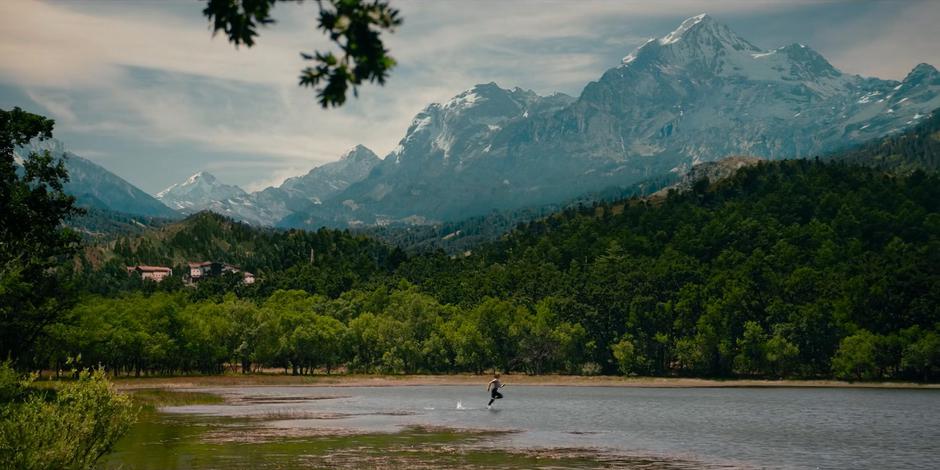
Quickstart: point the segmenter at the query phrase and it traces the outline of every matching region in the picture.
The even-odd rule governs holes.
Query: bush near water
[[[65,383],[56,389],[35,387],[31,378],[24,379],[10,368],[6,362],[0,365],[0,468],[29,470],[60,469],[93,469],[98,460],[109,452],[134,421],[137,410],[126,395],[116,393],[101,370],[76,372],[76,380]]]

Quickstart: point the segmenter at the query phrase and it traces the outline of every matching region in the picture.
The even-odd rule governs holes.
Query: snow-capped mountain
[[[530,90],[501,88],[494,83],[478,85],[459,94],[447,102],[430,104],[416,116],[400,143],[366,178],[334,196],[333,200],[309,211],[292,214],[280,223],[285,226],[300,226],[378,224],[393,220],[405,220],[415,223],[423,223],[439,217],[442,211],[458,219],[467,206],[473,207],[475,212],[514,206],[510,182],[518,176],[510,160],[489,158],[491,143],[510,123],[532,119],[557,112],[574,102],[574,98],[560,93],[542,97]],[[374,204],[380,201],[401,206],[387,209]]]
[[[394,220],[417,222],[458,219],[491,211],[554,202],[610,186],[624,186],[667,171],[683,173],[695,164],[734,155],[751,155],[767,159],[808,157],[900,130],[923,119],[940,106],[940,75],[931,65],[919,64],[902,82],[844,74],[807,45],[793,44],[769,50],[760,49],[706,14],[685,20],[676,30],[638,47],[596,81],[588,84],[577,100],[561,95],[542,97],[518,89],[506,90],[493,84],[479,85],[442,104],[431,104],[416,116],[401,142],[368,177],[308,211],[291,215],[281,222],[287,226],[307,226],[381,223]]]
[[[175,184],[156,194],[156,198],[172,209],[178,210],[184,213],[192,213],[209,208],[216,202],[240,198],[247,196],[247,192],[236,186],[223,184],[217,180],[215,176],[205,171],[201,171],[191,176],[184,182]]]
[[[351,184],[364,179],[381,160],[368,148],[358,145],[341,156],[340,160],[316,167],[304,175],[287,179],[278,187],[271,187],[252,193],[247,193],[238,187],[221,183],[212,175],[206,172],[197,173],[185,181],[174,185],[155,195],[165,204],[184,213],[190,213],[207,210],[253,224],[273,226],[283,218],[295,212],[303,211],[345,189]]]
[[[650,40],[625,58],[621,66],[607,71],[599,81],[587,85],[580,100],[560,119],[587,118],[577,134],[589,136],[576,145],[611,158],[633,161],[647,168],[661,168],[665,165],[684,167],[734,154],[756,155],[766,158],[804,157],[873,138],[912,124],[940,106],[940,77],[932,66],[921,64],[902,82],[861,77],[842,73],[805,44],[794,44],[771,50],[760,50],[705,14],[688,19],[675,31],[657,40]],[[606,130],[600,123],[613,122],[615,126]],[[644,162],[645,157],[656,157],[653,162]]]
[[[64,191],[76,198],[76,204],[81,207],[103,209],[134,215],[139,215],[151,217],[176,218],[180,215],[145,192],[99,165],[68,151],[62,143],[54,138],[41,141],[36,140],[25,146],[19,148],[14,152],[19,163],[32,152],[49,151],[54,158],[63,160],[70,179],[64,186]]]

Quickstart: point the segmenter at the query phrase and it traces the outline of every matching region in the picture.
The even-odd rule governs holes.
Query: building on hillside
[[[241,271],[238,267],[225,263],[210,261],[206,261],[202,262],[189,262],[188,264],[190,272],[189,277],[194,281],[208,277],[220,276],[226,273],[237,273]]]
[[[188,262],[189,272],[188,279],[190,283],[195,283],[205,278],[221,276],[228,273],[242,273],[243,278],[242,281],[246,284],[253,284],[256,280],[255,275],[249,272],[242,272],[240,268],[230,264],[211,261],[206,261],[202,262]]]
[[[126,268],[129,275],[136,274],[140,276],[144,280],[150,280],[158,283],[167,277],[172,276],[173,272],[171,268],[159,266],[137,265],[135,266],[127,266]]]
[[[194,281],[201,279],[205,277],[211,276],[213,272],[212,267],[213,267],[213,263],[209,261],[204,262],[189,262],[188,265],[190,271],[189,278]]]

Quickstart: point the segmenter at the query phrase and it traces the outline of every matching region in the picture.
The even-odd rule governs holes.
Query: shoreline
[[[182,389],[251,386],[295,386],[356,387],[423,386],[450,386],[485,385],[490,379],[489,375],[332,375],[296,376],[277,374],[253,374],[247,375],[180,376],[168,377],[117,377],[111,379],[118,390],[154,389]],[[889,389],[940,390],[940,384],[935,383],[927,384],[908,382],[849,382],[834,380],[788,380],[732,379],[727,380],[684,378],[543,375],[536,376],[503,374],[504,382],[509,385],[542,386],[582,386],[641,388],[844,388]]]

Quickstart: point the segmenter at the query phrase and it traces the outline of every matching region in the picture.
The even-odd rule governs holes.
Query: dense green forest
[[[560,318],[580,323],[595,343],[595,361],[608,368],[618,347],[630,352],[620,365],[642,374],[684,373],[713,376],[747,375],[824,376],[833,373],[843,377],[920,376],[937,373],[937,324],[940,319],[940,226],[938,176],[918,172],[906,177],[892,177],[867,168],[811,161],[785,161],[744,168],[735,177],[711,185],[703,181],[686,194],[672,194],[659,205],[639,200],[563,213],[522,227],[505,240],[479,251],[480,255],[452,262],[439,258],[415,258],[398,271],[445,303],[472,304],[488,297],[511,298],[527,304],[554,298]],[[922,350],[928,357],[914,358]]]
[[[55,327],[35,360],[51,366],[79,355],[86,364],[104,364],[119,373],[212,373],[232,369],[282,368],[290,373],[343,370],[370,372],[478,372],[491,369],[532,373],[623,373],[720,377],[821,377],[934,380],[940,376],[940,176],[917,171],[901,176],[839,162],[797,160],[759,164],[716,183],[701,180],[688,192],[574,208],[522,225],[500,241],[478,247],[471,256],[453,256],[440,252],[409,257],[381,243],[342,231],[284,232],[255,229],[205,213],[146,237],[121,239],[98,253],[111,258],[105,264],[179,262],[190,257],[235,262],[265,274],[252,287],[224,277],[189,289],[178,281],[133,284],[123,272],[105,276],[107,270],[80,270],[88,294],[63,323]]]

